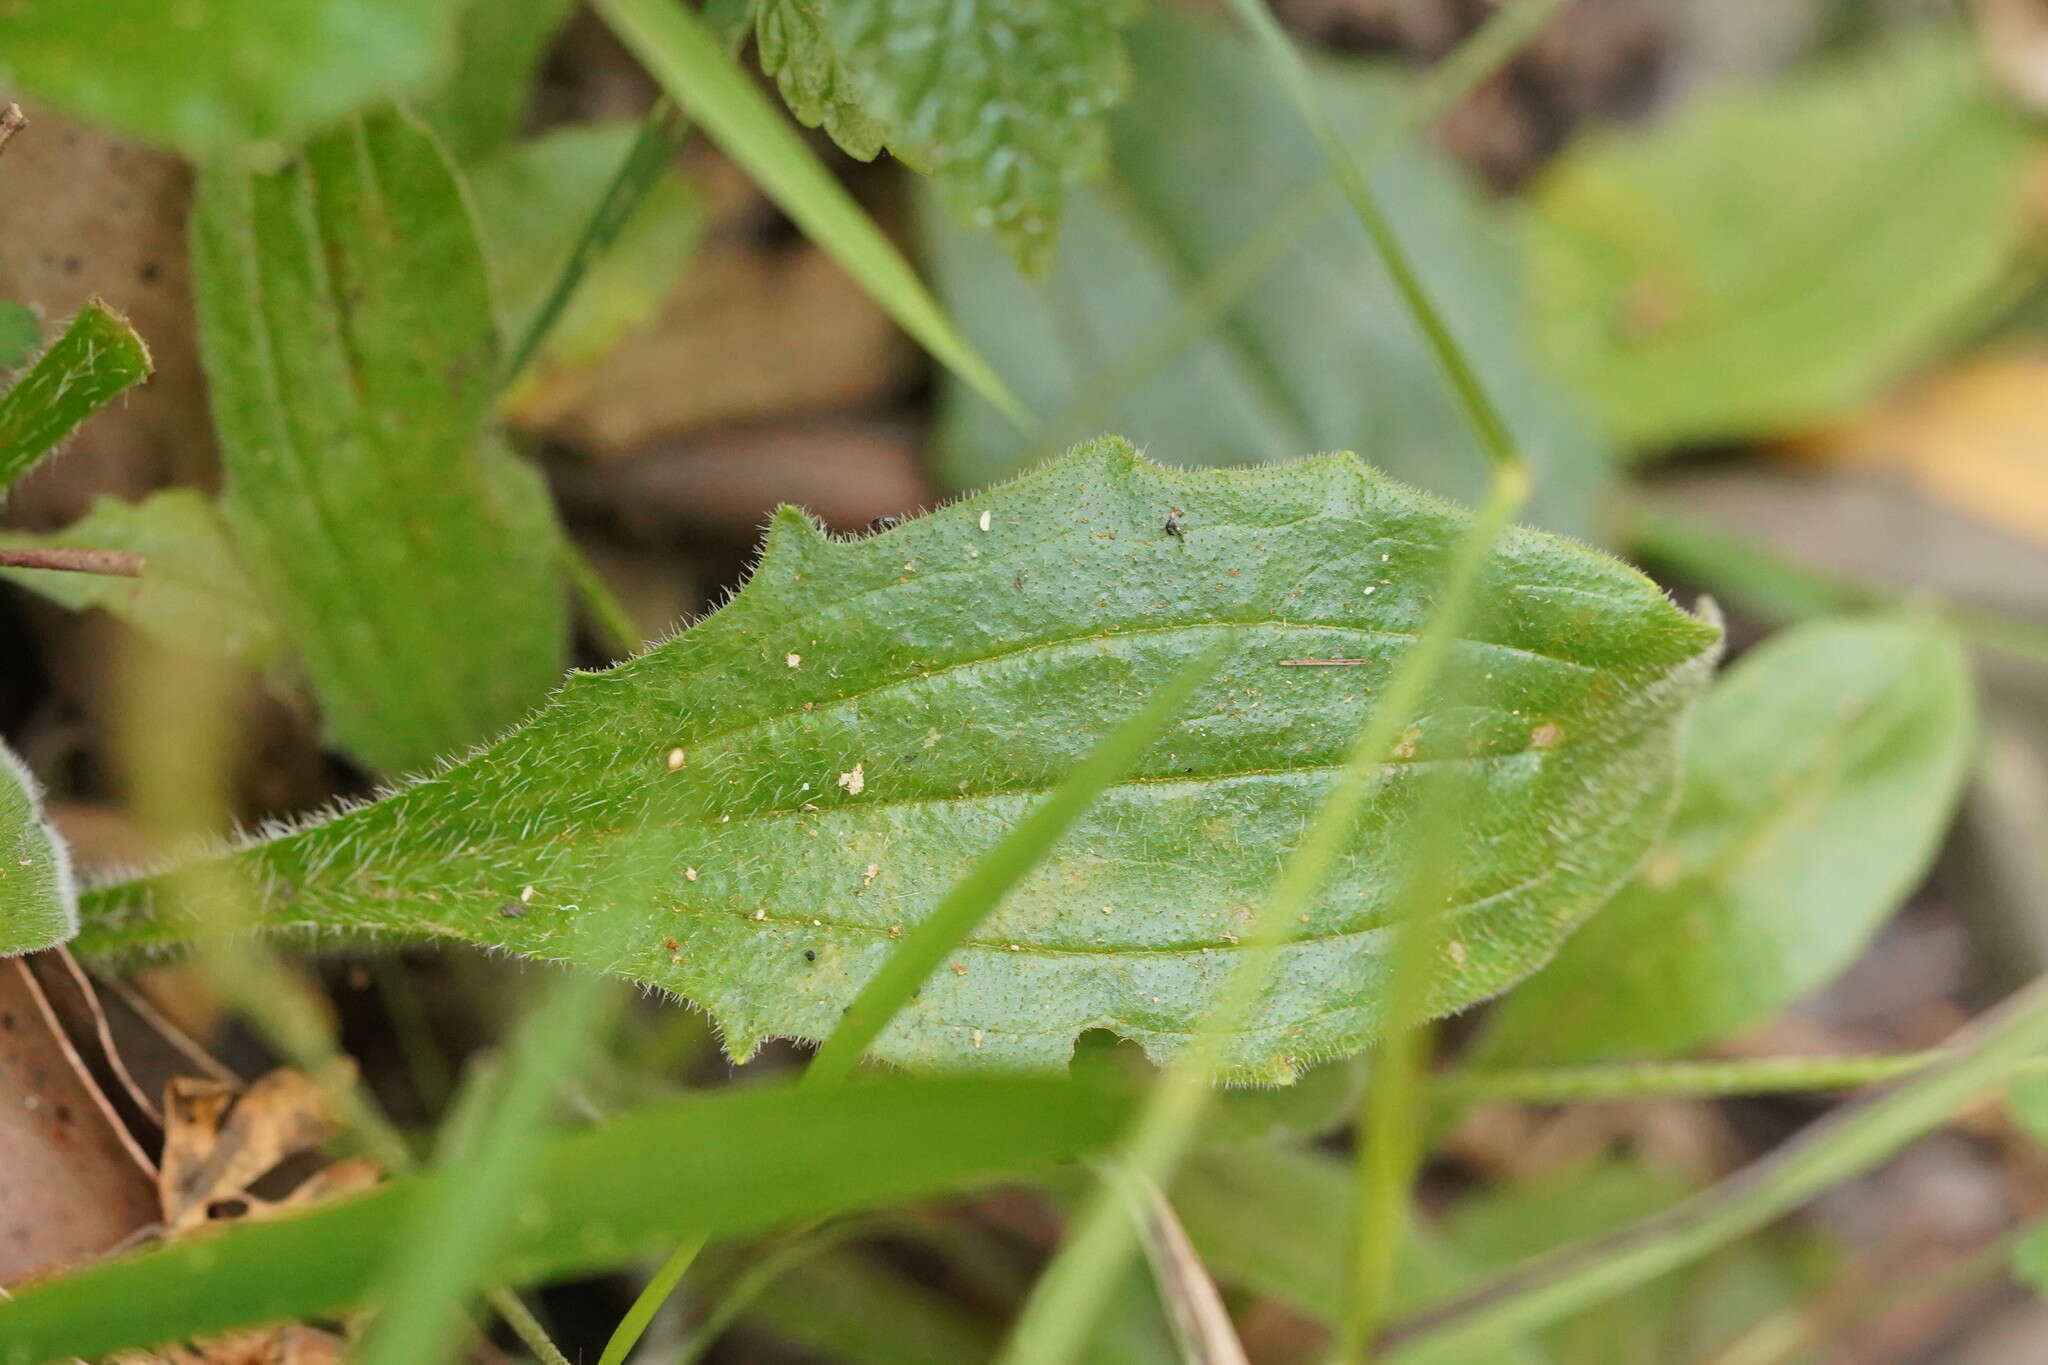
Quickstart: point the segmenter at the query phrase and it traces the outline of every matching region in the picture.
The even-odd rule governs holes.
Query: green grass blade
[[[124,318],[96,299],[88,303],[13,388],[0,398],[0,491],[14,483],[99,408],[152,372],[148,349]]]
[[[498,1082],[492,1104],[475,1129],[463,1159],[440,1177],[429,1196],[412,1205],[378,1299],[383,1308],[356,1357],[363,1365],[406,1365],[445,1358],[461,1326],[460,1304],[486,1279],[484,1272],[509,1234],[540,1151],[554,1093],[576,1064],[602,1021],[612,991],[601,977],[574,972],[554,982],[545,1000],[521,1028],[514,1054]]]
[[[1343,774],[1275,879],[1248,934],[1251,952],[1233,969],[1192,1047],[1165,1070],[1120,1149],[1118,1169],[1129,1177],[1144,1176],[1165,1188],[1190,1147],[1208,1100],[1215,1054],[1253,1013],[1273,976],[1279,952],[1339,860],[1391,750],[1439,671],[1475,600],[1485,562],[1528,491],[1521,464],[1496,465],[1495,491],[1463,536],[1427,624],[1401,660],[1347,753]],[[1052,1264],[1041,1277],[1017,1322],[1000,1359],[1003,1365],[1065,1365],[1076,1357],[1103,1311],[1135,1242],[1120,1189],[1108,1181],[1099,1185]]]
[[[692,1224],[715,1236],[741,1235],[1026,1174],[1103,1150],[1129,1116],[1130,1104],[1118,1091],[1066,1080],[982,1077],[938,1080],[889,1077],[824,1092],[779,1083],[665,1102],[547,1145],[509,1227],[510,1241],[474,1269],[480,1279],[516,1283],[627,1263]],[[319,1314],[370,1300],[422,1209],[441,1206],[459,1172],[442,1172],[393,1182],[366,1195],[295,1217],[239,1226],[217,1236],[110,1260],[19,1290],[13,1302],[0,1302],[0,1365],[37,1365],[54,1357],[98,1357],[128,1347],[227,1330],[244,1323]]]
[[[834,1084],[845,1079],[897,1012],[915,995],[948,954],[992,913],[1007,893],[1044,860],[1057,841],[1112,783],[1119,779],[1174,718],[1193,692],[1219,669],[1238,644],[1233,631],[1180,671],[1144,708],[1108,736],[997,845],[981,856],[924,921],[920,922],[848,1006],[838,1027],[819,1049],[805,1075],[806,1084]]]
[[[670,100],[659,99],[648,112],[626,154],[589,215],[571,251],[549,287],[549,291],[515,343],[502,371],[502,382],[510,384],[517,379],[541,347],[592,265],[604,255],[633,217],[689,135],[690,123]]]
[[[1029,425],[1028,414],[1000,378],[962,337],[901,254],[828,171],[773,104],[745,74],[697,14],[676,0],[598,0],[597,8],[611,27],[678,103],[690,112],[719,147],[746,171],[819,247],[840,264],[924,348],[1023,428]]]

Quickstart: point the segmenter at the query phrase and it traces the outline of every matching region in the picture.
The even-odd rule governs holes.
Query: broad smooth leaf
[[[1796,81],[1719,95],[1650,128],[1590,138],[1552,168],[1533,192],[1531,277],[1537,336],[1552,362],[1597,406],[1617,438],[1638,445],[1743,438],[1838,416],[1951,337],[2017,256],[2027,228],[2020,200],[2037,139],[1983,78],[1966,41],[1942,35],[1919,38]]]
[[[577,246],[580,233],[638,135],[638,124],[628,121],[566,127],[504,148],[470,168],[469,181],[507,337],[523,337],[548,298],[555,279]],[[589,365],[657,314],[703,234],[707,214],[694,184],[667,170],[654,183],[604,253],[588,269],[525,372],[523,388]],[[519,390],[507,400],[517,410]]]
[[[468,0],[462,11],[456,38],[457,62],[430,94],[413,102],[413,106],[458,163],[467,164],[498,150],[516,134],[532,92],[533,79],[549,44],[569,16],[574,0]],[[536,211],[530,226],[548,227],[547,217]]]
[[[203,175],[191,230],[202,349],[226,473],[222,508],[253,575],[271,600],[312,681],[333,737],[375,768],[391,774],[417,768],[492,735],[538,704],[558,675],[566,643],[566,606],[555,575],[558,530],[531,474],[485,435],[496,384],[496,334],[484,261],[461,189],[428,133],[398,114],[358,120],[311,143],[274,174],[217,164]]]
[[[832,0],[819,8],[839,65],[837,89],[849,83],[901,155],[933,176],[940,196],[957,215],[1000,238],[1029,272],[1038,273],[1047,261],[1068,190],[1100,173],[1108,147],[1100,116],[1125,96],[1130,76],[1118,30],[1137,15],[1136,0]]]
[[[1680,1051],[1718,1039],[1809,994],[1847,966],[1923,875],[1949,823],[1974,741],[1972,688],[1963,651],[1943,627],[1915,618],[1820,621],[1783,632],[1741,659],[1711,691],[1693,721],[1679,806],[1668,833],[1632,882],[1567,944],[1550,966],[1503,1002],[1473,1060],[1481,1066],[1580,1061]]]
[[[1116,394],[1099,393],[1099,380],[1151,336],[1208,275],[1264,230],[1277,210],[1327,180],[1329,165],[1257,50],[1204,27],[1161,14],[1130,30],[1137,96],[1109,120],[1121,182],[1109,192],[1076,194],[1051,276],[1028,281],[981,235],[959,230],[934,211],[922,215],[935,281],[950,311],[1046,427],[1025,434],[956,383],[944,388],[938,437],[940,474],[955,487],[982,486],[1108,427],[1178,463],[1208,466],[1293,458],[1305,450],[1358,448],[1395,476],[1469,503],[1483,492],[1488,464],[1463,410],[1349,208],[1333,190],[1292,247],[1222,316],[1151,379]],[[1547,528],[1589,537],[1611,458],[1589,422],[1519,349],[1519,253],[1508,226],[1489,214],[1439,157],[1413,149],[1369,165],[1369,178],[1422,277],[1539,475],[1530,519]],[[1397,115],[1402,84],[1371,67],[1320,66],[1323,99],[1349,142],[1369,148]]]
[[[94,412],[129,387],[146,379],[152,367],[146,346],[123,318],[96,300],[87,305],[9,391],[0,396],[0,490],[7,488],[52,450]]]
[[[67,845],[42,817],[40,786],[12,750],[0,744],[0,957],[43,949],[71,939],[79,925],[76,896]]]
[[[392,797],[235,855],[274,925],[452,937],[621,973],[701,1003],[740,1056],[770,1035],[822,1038],[907,929],[1114,725],[1232,630],[1237,648],[1167,729],[881,1035],[874,1056],[920,1066],[1057,1067],[1081,1030],[1108,1027],[1164,1057],[1185,1045],[1211,1005],[1277,864],[1337,779],[1346,747],[1425,616],[1469,514],[1388,481],[1349,455],[1239,472],[1163,470],[1110,440],[989,494],[860,542],[833,542],[786,509],[746,590],[706,621],[608,674],[575,676],[543,714],[499,743]],[[1418,765],[1457,764],[1475,794],[1473,826],[1460,835],[1437,1012],[1493,994],[1531,970],[1623,880],[1664,825],[1681,722],[1708,673],[1719,637],[1627,567],[1572,542],[1516,530],[1482,571],[1488,625],[1452,650],[1470,694],[1429,710],[1405,736],[1348,849],[1226,1066],[1269,1076],[1354,1047],[1377,1027],[1398,869],[1418,832]],[[105,889],[89,902],[86,952],[165,942],[181,932],[147,881]]]
[[[175,488],[154,493],[137,504],[102,497],[83,518],[52,534],[0,532],[0,545],[107,549],[140,553],[146,562],[143,573],[135,578],[33,569],[0,569],[0,575],[73,610],[104,609],[174,649],[222,654],[260,667],[274,661],[283,650],[276,619],[249,580],[212,502],[193,489]]]
[[[1026,1174],[1107,1148],[1119,1132],[1130,1106],[1119,1091],[1070,1081],[1020,1078],[882,1079],[824,1094],[781,1085],[747,1087],[652,1106],[548,1145],[511,1221],[512,1241],[491,1261],[491,1279],[514,1284],[623,1264],[671,1242],[681,1226],[719,1237],[750,1233]],[[104,1262],[16,1291],[13,1301],[0,1300],[0,1365],[37,1365],[58,1355],[97,1358],[114,1350],[362,1304],[382,1281],[412,1214],[456,1176],[445,1173],[396,1180],[365,1195],[294,1217],[240,1224],[222,1233]]]
[[[13,85],[95,124],[205,158],[249,141],[289,138],[425,79],[450,55],[453,25],[464,0],[290,0],[17,0],[0,10],[0,85]]]

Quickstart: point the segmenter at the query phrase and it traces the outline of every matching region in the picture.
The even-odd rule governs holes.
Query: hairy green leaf
[[[1196,24],[1160,15],[1132,28],[1129,39],[1140,96],[1109,120],[1121,181],[1115,192],[1077,194],[1052,274],[1031,282],[986,240],[927,210],[923,217],[936,283],[953,316],[1047,425],[1024,434],[957,384],[942,393],[938,460],[943,477],[958,488],[1004,477],[1068,443],[1112,428],[1182,464],[1217,465],[1293,457],[1306,450],[1360,448],[1394,476],[1469,502],[1483,491],[1488,462],[1458,401],[1350,210],[1334,191],[1306,218],[1297,243],[1261,272],[1257,285],[1154,375],[1130,385],[1116,371],[1218,269],[1329,175],[1327,161],[1255,49]],[[1425,283],[1538,473],[1530,519],[1548,528],[1587,537],[1596,527],[1594,500],[1612,461],[1589,421],[1521,351],[1519,250],[1507,227],[1466,191],[1442,159],[1418,148],[1374,160],[1368,176]],[[1369,149],[1398,115],[1402,85],[1386,73],[1356,65],[1320,67],[1323,100],[1349,141]]]
[[[408,771],[485,738],[534,706],[557,677],[566,643],[566,607],[554,571],[557,529],[531,475],[485,435],[496,388],[496,333],[485,266],[463,194],[429,134],[400,115],[382,113],[315,140],[273,174],[216,164],[203,175],[191,230],[202,348],[226,473],[222,508],[255,577],[270,598],[313,682],[333,737],[380,771]]]
[[[780,91],[791,112],[806,126],[823,128],[841,148],[859,160],[870,160],[882,149],[888,130],[862,103],[827,33],[818,0],[756,0],[754,17],[758,57],[764,70],[776,79]]]
[[[1078,1031],[1110,1027],[1163,1057],[1189,1042],[1235,960],[1240,936],[1281,859],[1338,777],[1344,751],[1427,613],[1469,516],[1340,456],[1245,471],[1168,471],[1109,440],[997,491],[860,542],[831,542],[794,510],[776,518],[763,560],[743,593],[706,621],[608,674],[575,676],[546,712],[491,748],[395,796],[236,855],[273,925],[452,937],[622,973],[702,1003],[742,1056],[770,1034],[823,1038],[908,929],[930,915],[952,884],[1117,723],[1229,631],[1239,642],[1220,672],[883,1033],[874,1054],[907,1064],[1048,1067],[1064,1063]],[[1430,1008],[1445,1012],[1502,989],[1536,966],[1632,869],[1665,821],[1681,720],[1709,671],[1718,636],[1630,569],[1580,545],[1520,530],[1505,538],[1482,573],[1486,624],[1452,651],[1468,690],[1432,705],[1404,737],[1329,885],[1289,946],[1261,1012],[1227,1052],[1229,1070],[1269,1074],[1355,1046],[1378,1026],[1391,907],[1419,811],[1417,765],[1455,764],[1470,776],[1475,823],[1451,838],[1446,970]],[[152,882],[106,889],[90,902],[89,951],[174,941],[179,931]]]
[[[1019,1078],[882,1079],[822,1094],[782,1085],[754,1086],[652,1106],[548,1145],[510,1223],[512,1240],[491,1260],[490,1279],[517,1283],[624,1264],[671,1239],[679,1226],[728,1237],[893,1203],[1032,1171],[1102,1150],[1113,1140],[1130,1107],[1120,1092],[1077,1082]],[[92,1265],[0,1298],[0,1365],[34,1365],[58,1356],[98,1358],[114,1350],[360,1304],[381,1284],[413,1215],[459,1178],[458,1171],[403,1179],[300,1216],[238,1225],[222,1233]]]
[[[1599,407],[1616,436],[1641,444],[1740,438],[1839,415],[1947,339],[2013,260],[2026,226],[2017,204],[2036,141],[2027,123],[1989,89],[1966,41],[1944,35],[1919,39],[1796,81],[1706,99],[1671,121],[1593,138],[1553,167],[1534,192],[1531,278],[1537,336],[1554,363]]]
[[[939,193],[956,214],[999,237],[1030,272],[1046,265],[1069,188],[1098,175],[1106,159],[1107,140],[1100,116],[1122,99],[1131,81],[1118,30],[1137,15],[1137,0],[813,0],[830,30],[842,85],[849,81],[899,152],[934,176]]]
[[[530,97],[535,74],[548,45],[569,16],[574,0],[467,0],[456,32],[457,63],[430,95],[416,101],[413,106],[458,163],[468,163],[498,150],[516,133]],[[536,211],[532,225],[547,226],[545,215]]]
[[[11,485],[96,411],[127,388],[146,379],[152,369],[148,350],[126,320],[95,299],[86,306],[10,390],[0,397],[0,491]]]
[[[640,132],[635,121],[620,121],[563,128],[504,148],[470,168],[469,179],[507,337],[523,337],[549,299],[556,278],[577,247],[582,230]],[[605,251],[588,268],[540,347],[527,373],[574,370],[593,363],[657,314],[704,233],[706,209],[694,185],[675,172],[663,169]]]
[[[155,492],[137,504],[101,497],[84,517],[54,534],[0,532],[0,545],[106,549],[139,553],[146,563],[139,578],[6,567],[0,575],[73,610],[104,609],[174,649],[222,654],[261,667],[280,655],[283,643],[273,614],[251,584],[213,504],[196,490],[177,488]]]
[[[24,764],[4,745],[0,745],[0,957],[43,949],[70,940],[78,928],[78,911],[68,849],[63,840],[43,819],[40,788]]]
[[[1678,1051],[1720,1038],[1812,992],[1845,967],[1924,874],[1950,819],[1973,745],[1973,694],[1963,651],[1945,628],[1924,620],[1880,618],[1818,622],[1781,633],[1745,657],[1716,685],[1698,711],[1688,749],[1680,805],[1667,835],[1633,880],[1536,976],[1502,1004],[1475,1058],[1481,1066],[1592,1060]]]
[[[15,86],[93,123],[204,158],[252,140],[289,138],[429,77],[450,54],[452,31],[462,0],[95,0],[17,0],[0,9],[0,84]]]

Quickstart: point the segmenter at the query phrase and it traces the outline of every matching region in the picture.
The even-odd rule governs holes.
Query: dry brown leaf
[[[156,1221],[152,1166],[92,1078],[25,959],[0,961],[0,1284],[15,1283],[30,1276],[110,1252]]]
[[[282,1067],[265,1075],[241,1092],[214,1079],[182,1078],[170,1082],[165,1097],[166,1136],[159,1185],[163,1219],[169,1235],[175,1236],[203,1225],[216,1204],[232,1201],[253,1208],[263,1202],[250,1195],[248,1187],[289,1157],[309,1151],[337,1131],[326,1093],[300,1071]]]
[[[2048,353],[2018,353],[1982,357],[1909,387],[1859,419],[1806,436],[1787,447],[1794,456],[1833,467],[1891,471],[1907,478],[1927,495],[2040,545],[2048,545]]]

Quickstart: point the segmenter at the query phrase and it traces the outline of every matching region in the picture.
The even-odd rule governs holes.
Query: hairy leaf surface
[[[1335,782],[1343,751],[1426,615],[1468,514],[1388,481],[1348,455],[1248,471],[1167,471],[1107,441],[1018,482],[861,542],[832,542],[786,510],[745,592],[706,621],[608,674],[575,676],[545,712],[489,749],[392,797],[236,856],[276,926],[447,936],[619,972],[703,1004],[741,1055],[770,1034],[822,1038],[909,926],[1072,765],[1228,629],[1237,649],[1121,783],[1114,785],[883,1034],[875,1053],[911,1065],[1059,1066],[1082,1029],[1110,1027],[1161,1057],[1186,1044],[1237,956],[1239,938],[1286,851]],[[1707,676],[1718,636],[1627,567],[1573,543],[1518,530],[1485,567],[1486,626],[1454,647],[1460,699],[1431,706],[1403,739],[1329,887],[1284,953],[1273,990],[1228,1057],[1232,1071],[1270,1073],[1355,1046],[1377,1027],[1397,873],[1417,837],[1419,776],[1430,765],[1458,765],[1476,796],[1448,882],[1447,970],[1430,1005],[1441,1013],[1497,991],[1533,969],[1631,870],[1664,823],[1682,717]],[[93,899],[88,951],[171,941],[178,932],[147,882],[108,889]]]
[[[33,569],[0,569],[0,575],[74,610],[101,608],[175,649],[225,655],[259,666],[275,660],[283,646],[275,618],[251,582],[211,501],[193,489],[177,488],[159,491],[136,503],[101,497],[84,517],[55,533],[0,532],[0,545],[109,549],[139,553],[145,558],[145,572],[135,578]]]
[[[1117,382],[1116,371],[1196,296],[1206,280],[1328,178],[1328,164],[1256,50],[1201,25],[1160,13],[1129,30],[1138,96],[1109,119],[1120,183],[1075,195],[1053,271],[1042,281],[1027,279],[987,240],[928,210],[923,219],[937,286],[951,313],[1045,426],[1026,433],[958,384],[945,387],[938,435],[940,472],[955,487],[974,487],[1014,473],[1068,443],[1114,429],[1177,463],[1215,465],[1290,459],[1307,450],[1357,448],[1393,475],[1463,501],[1480,497],[1488,465],[1461,407],[1351,212],[1333,190],[1311,210],[1295,240],[1228,311],[1216,312],[1139,383]],[[1441,158],[1419,148],[1372,160],[1369,177],[1420,273],[1539,474],[1529,519],[1547,528],[1587,537],[1597,524],[1593,503],[1612,461],[1592,422],[1522,350],[1520,245]],[[1354,64],[1318,66],[1323,101],[1348,141],[1363,155],[1398,117],[1403,85],[1386,72]]]
[[[1482,1065],[1580,1061],[1677,1051],[1712,1041],[1791,1003],[1842,971],[1923,876],[1952,815],[1973,743],[1973,694],[1963,651],[1944,628],[1918,619],[1824,621],[1788,630],[1744,657],[1708,695],[1693,724],[1679,806],[1669,832],[1632,882],[1571,941],[1548,968],[1504,1001],[1477,1056]]]
[[[59,337],[0,399],[0,490],[4,490],[51,451],[94,412],[129,387],[146,379],[152,369],[148,349],[124,319],[96,299],[81,310]]]
[[[941,197],[964,219],[999,236],[1029,271],[1041,268],[1048,257],[1069,188],[1098,174],[1109,150],[1101,115],[1122,99],[1130,83],[1119,29],[1137,15],[1134,0],[824,0],[821,8],[843,67],[863,100],[910,163],[933,174]]]
[[[448,51],[461,0],[90,0],[19,0],[0,8],[0,83],[18,86],[91,122],[203,158],[258,139],[288,138],[431,76]]]
[[[405,772],[488,737],[536,705],[558,675],[566,638],[565,605],[554,574],[556,530],[546,498],[532,496],[532,476],[484,435],[496,384],[496,335],[484,262],[464,198],[444,158],[423,128],[386,113],[315,140],[275,174],[218,164],[203,175],[192,231],[202,350],[227,475],[222,506],[254,576],[271,600],[312,680],[333,736],[380,771]]]
[[[0,957],[47,948],[72,938],[78,926],[77,904],[67,845],[43,819],[40,788],[26,767],[6,745],[0,745]]]

